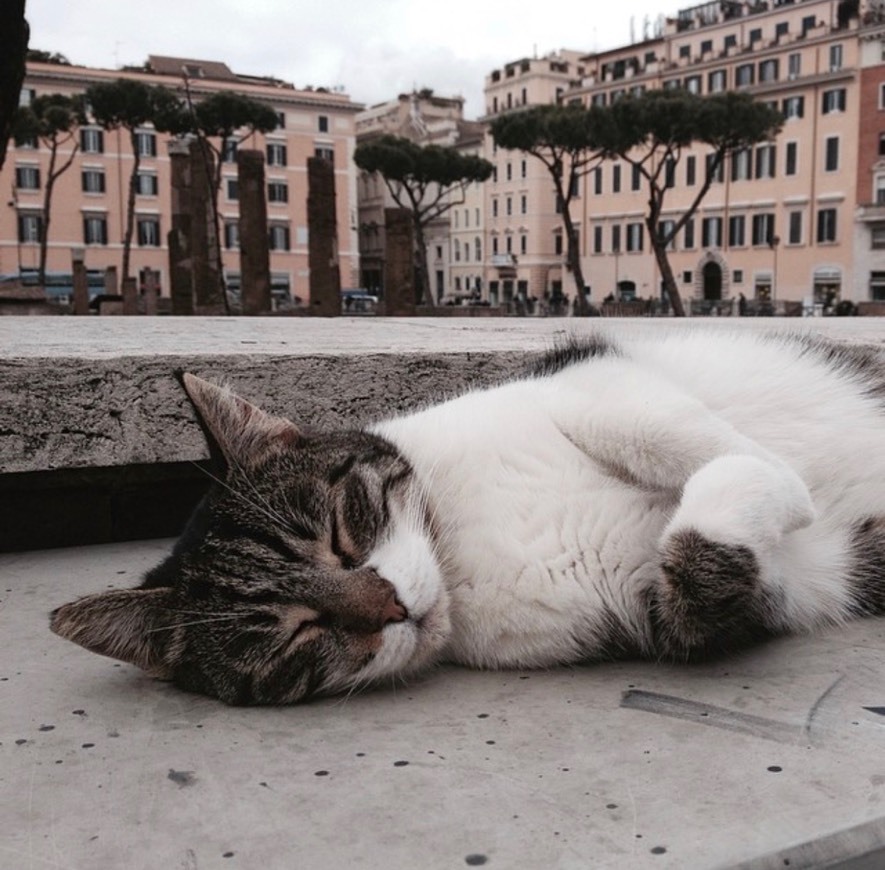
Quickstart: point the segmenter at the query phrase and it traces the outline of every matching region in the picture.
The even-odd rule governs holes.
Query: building
[[[383,135],[392,135],[410,140],[422,146],[431,145],[473,148],[481,134],[481,125],[463,119],[464,98],[437,96],[429,88],[406,94],[364,110],[356,118],[356,134],[358,143]],[[374,294],[383,295],[386,246],[384,209],[399,207],[379,174],[359,172],[359,241],[362,287]],[[425,228],[430,286],[436,302],[444,301],[445,296],[458,292],[452,270],[454,259],[452,229],[463,214],[452,205],[452,211],[443,213]],[[462,279],[459,269],[458,284],[460,288]]]
[[[586,58],[586,80],[567,97],[601,105],[642,89],[682,87],[699,95],[741,89],[779,108],[787,118],[777,139],[733,156],[716,179],[696,215],[677,237],[669,256],[682,293],[700,313],[725,309],[741,294],[761,307],[788,301],[832,306],[842,299],[857,303],[871,299],[870,274],[885,267],[870,247],[871,216],[857,212],[859,204],[874,201],[874,166],[879,157],[878,129],[885,130],[878,83],[885,80],[881,66],[883,33],[874,6],[850,0],[775,0],[771,2],[710,2],[680,11],[655,39]],[[595,288],[622,298],[659,296],[661,283],[644,227],[645,197],[638,178],[617,162],[608,162],[585,180],[583,195],[588,205],[581,252]],[[704,172],[705,148],[699,147],[682,156],[669,192],[665,220],[676,220],[696,193]],[[856,230],[856,218],[867,226],[866,242]]]
[[[562,225],[552,181],[547,169],[539,160],[523,153],[497,149],[488,136],[485,157],[496,166],[492,179],[485,184],[487,289],[488,299],[492,305],[510,305],[518,297],[524,302],[533,299],[555,298],[570,291],[564,263],[565,250]],[[567,93],[581,83],[586,73],[585,58],[580,52],[563,50],[538,58],[523,58],[492,71],[485,80],[486,121],[503,112],[516,111],[525,106],[556,103],[566,98]]]
[[[254,134],[237,147],[260,149],[266,156],[270,256],[274,298],[282,304],[308,299],[307,158],[319,155],[335,162],[339,262],[343,286],[356,284],[359,270],[356,225],[356,177],[352,159],[355,142],[355,117],[361,106],[351,102],[347,95],[323,89],[300,89],[279,80],[239,75],[220,62],[151,56],[142,68],[115,71],[52,63],[29,63],[22,93],[23,103],[46,93],[79,94],[95,83],[125,78],[168,87],[184,95],[185,78],[194,101],[219,91],[236,92],[270,104],[278,113],[281,126],[266,135]],[[95,275],[110,266],[121,268],[128,184],[133,158],[127,134],[86,124],[62,150],[65,159],[73,152],[73,165],[57,182],[52,206],[48,256],[49,290],[62,297],[69,292],[72,249],[84,247],[87,266]],[[11,193],[0,213],[0,275],[27,274],[38,267],[43,195],[50,154],[42,147],[15,147],[12,142],[0,180],[0,188]],[[137,135],[141,158],[136,203],[136,227],[132,249],[132,273],[144,282],[149,271],[157,277],[161,295],[169,295],[169,259],[166,238],[171,225],[170,166],[166,137],[148,126]],[[222,258],[228,287],[239,287],[238,221],[236,143],[226,146],[219,205],[223,236]]]

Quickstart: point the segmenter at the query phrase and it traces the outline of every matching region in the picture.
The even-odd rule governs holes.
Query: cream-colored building
[[[778,0],[739,2],[717,0],[681,10],[658,26],[656,36],[609,51],[582,56],[569,51],[561,87],[547,81],[546,90],[521,87],[520,75],[529,76],[539,61],[514,63],[492,73],[485,84],[488,115],[550,101],[608,104],[624,95],[654,88],[682,87],[700,94],[742,89],[780,108],[787,118],[777,138],[729,159],[691,222],[678,235],[669,255],[681,294],[698,313],[725,312],[742,293],[754,309],[788,301],[834,305],[840,300],[858,302],[885,297],[885,36],[882,2],[839,0]],[[584,178],[572,214],[580,226],[581,261],[594,303],[606,297],[660,299],[661,281],[645,228],[646,195],[640,178],[625,161],[607,161]],[[547,242],[558,231],[550,183],[539,173],[531,193],[527,177],[502,185],[502,170],[521,175],[520,155],[497,155],[498,180],[487,185],[487,223],[491,242],[487,282],[518,290],[549,289],[560,265]],[[678,164],[667,197],[664,220],[676,220],[699,190],[709,149],[699,147],[686,152]],[[529,227],[537,227],[541,236],[535,272],[528,268],[534,246]],[[514,214],[521,195],[528,195],[528,214]],[[498,253],[508,255],[508,264],[495,259],[494,238],[498,236]],[[530,158],[526,174],[543,168]],[[570,296],[574,291],[567,278],[561,285]],[[524,231],[530,239],[516,242]]]
[[[183,92],[185,76],[195,100],[216,92],[236,92],[272,105],[280,119],[280,126],[266,135],[253,134],[238,147],[260,149],[267,157],[268,215],[273,291],[278,303],[308,299],[307,158],[320,155],[335,162],[339,262],[343,286],[357,284],[359,271],[356,219],[356,173],[353,163],[356,113],[362,108],[346,95],[324,89],[299,89],[282,81],[234,74],[224,63],[151,56],[143,69],[108,70],[46,63],[29,63],[21,101],[49,93],[79,94],[95,83],[127,78]],[[121,267],[127,189],[133,158],[126,132],[103,130],[87,123],[62,150],[64,157],[76,146],[73,165],[57,182],[51,212],[48,261],[50,291],[69,293],[72,249],[84,248],[87,267],[98,275],[110,266]],[[9,194],[0,210],[0,276],[31,272],[38,267],[42,208],[49,154],[44,147],[15,147],[12,143],[0,179],[0,187]],[[147,126],[138,135],[141,154],[131,272],[143,280],[149,270],[158,275],[161,295],[169,295],[169,259],[166,238],[171,225],[169,138]],[[229,288],[239,285],[238,212],[235,148],[226,149],[219,202],[223,235],[223,264]]]
[[[495,166],[494,176],[485,184],[487,296],[492,305],[511,305],[518,297],[523,301],[557,298],[563,293],[573,295],[570,278],[564,267],[563,231],[551,177],[541,161],[521,152],[497,149],[489,136],[485,155]],[[523,58],[493,70],[485,80],[486,121],[503,112],[516,111],[525,106],[555,103],[565,99],[569,90],[581,82],[586,73],[585,60],[580,52],[563,50],[538,58]]]

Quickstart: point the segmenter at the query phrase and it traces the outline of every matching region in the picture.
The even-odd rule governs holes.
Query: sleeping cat
[[[547,356],[525,377],[357,430],[321,433],[263,412],[235,394],[187,373],[182,381],[224,469],[171,554],[137,589],[102,592],[65,605],[52,614],[51,629],[65,638],[231,704],[280,704],[393,679],[445,660],[482,668],[527,668],[628,656],[697,661],[761,639],[885,611],[885,389],[885,363],[875,351],[808,338],[694,330],[618,343],[601,337],[567,343]]]

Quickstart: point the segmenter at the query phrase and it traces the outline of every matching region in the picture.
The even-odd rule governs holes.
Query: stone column
[[[386,241],[385,252],[386,267],[383,284],[384,300],[384,313],[390,316],[415,316],[415,299],[414,234],[411,214],[407,209],[393,208],[385,208]]]
[[[191,250],[192,207],[191,202],[191,165],[189,148],[186,142],[172,139],[169,143],[171,174],[171,228],[167,236],[169,252],[170,292],[173,315],[190,315],[194,314]]]
[[[308,158],[308,232],[310,313],[319,316],[337,316],[341,314],[340,275],[338,258],[334,166],[332,162],[323,158]]]
[[[119,295],[117,266],[113,265],[106,267],[104,278],[104,291],[105,295]]]
[[[271,311],[269,249],[264,154],[258,150],[239,150],[237,156],[239,203],[239,232],[242,311],[243,315],[260,315]]]
[[[210,149],[196,140],[190,143],[191,173],[191,206],[192,210],[191,259],[193,273],[194,313],[202,315],[220,315],[226,312],[219,269],[218,241],[213,211],[214,157]]]
[[[137,279],[133,277],[128,277],[123,279],[122,284],[122,294],[123,298],[122,305],[122,314],[128,316],[138,315],[138,300]]]
[[[89,302],[88,279],[85,261],[85,251],[81,248],[74,248],[72,252],[73,301],[73,314],[78,315],[87,315],[89,311]]]
[[[152,269],[148,269],[145,274],[144,291],[144,313],[148,316],[157,316],[159,290],[158,273]]]

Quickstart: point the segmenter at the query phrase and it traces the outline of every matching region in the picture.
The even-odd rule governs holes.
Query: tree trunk
[[[25,0],[5,0],[0,5],[0,169],[2,169],[11,132],[13,119],[19,105],[19,97],[25,74],[27,49],[29,38],[29,27],[24,17],[25,11]]]
[[[431,308],[435,307],[436,303],[431,286],[427,258],[427,245],[423,226],[420,220],[414,219],[415,235],[415,264],[417,291],[416,295],[418,304],[425,304]]]
[[[578,241],[575,236],[575,230],[571,217],[569,204],[563,201],[563,220],[567,239],[566,260],[574,278],[576,290],[576,299],[574,311],[578,316],[586,316],[589,312],[589,304],[584,293],[585,283],[581,265]]]
[[[137,177],[140,166],[140,157],[136,132],[133,128],[130,132],[130,139],[133,155],[133,166],[129,181],[125,234],[124,235],[122,267],[122,279],[125,280],[130,277],[130,259],[132,240],[134,228],[134,219],[136,199],[136,191]]]
[[[646,226],[648,230],[651,245],[661,274],[661,278],[675,317],[685,317],[685,312],[674,275],[667,255],[666,244],[659,238],[656,230],[657,222],[655,218],[646,219]]]
[[[53,141],[50,146],[50,159],[47,174],[43,205],[43,217],[40,235],[40,245],[38,275],[38,284],[45,291],[45,280],[48,250],[48,243],[52,197],[56,177],[55,168],[57,160],[58,144]]]

